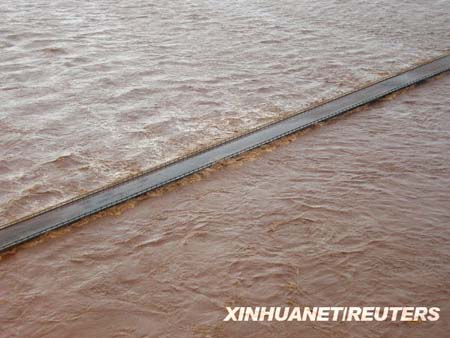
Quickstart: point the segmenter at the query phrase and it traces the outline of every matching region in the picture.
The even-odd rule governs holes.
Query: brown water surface
[[[448,74],[351,114],[230,162],[222,168],[217,167],[173,186],[108,211],[77,224],[22,246],[15,252],[3,255],[0,262],[0,337],[13,337],[317,337],[448,337],[450,320],[450,80]],[[225,306],[252,306],[358,306],[437,306],[441,308],[441,319],[437,322],[399,323],[275,323],[224,323]]]
[[[146,0],[1,0],[0,5],[0,225],[144,169],[184,154],[189,151],[305,107],[312,103],[358,87],[364,84],[441,54],[450,49],[449,1],[387,0],[359,1],[289,0],[285,1],[193,0],[150,1]]]

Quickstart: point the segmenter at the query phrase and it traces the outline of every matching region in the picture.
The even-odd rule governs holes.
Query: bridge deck
[[[6,225],[0,229],[0,251],[4,250],[43,234],[123,202],[194,173],[212,165],[217,162],[232,157],[308,127],[320,122],[334,117],[381,98],[389,94],[437,75],[446,71],[450,70],[450,55],[448,55],[337,98],[305,111],[250,132],[210,148],[155,169],[143,173],[126,180],[84,196],[67,202]]]

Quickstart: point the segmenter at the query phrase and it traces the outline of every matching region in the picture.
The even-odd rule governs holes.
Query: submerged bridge
[[[330,119],[407,87],[413,85],[437,75],[450,70],[450,54],[388,78],[369,85],[304,111],[261,127],[239,136],[159,167],[147,171],[79,197],[15,221],[0,228],[0,252],[7,249],[53,230],[77,221],[85,217],[116,205],[197,172],[213,165],[219,161],[230,158],[311,126],[319,122]]]

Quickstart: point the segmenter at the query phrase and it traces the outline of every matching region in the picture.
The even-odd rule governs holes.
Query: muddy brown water
[[[450,297],[450,200],[450,76],[443,76],[361,110],[242,157],[151,194],[29,243],[2,257],[0,264],[0,336],[9,337],[371,337],[446,337],[449,329]],[[442,309],[439,322],[389,323],[224,323],[225,306],[252,306],[387,305],[437,306]]]
[[[304,1],[293,0],[225,1],[205,0],[185,1],[35,0],[3,0],[0,7],[0,225],[171,159],[254,126],[394,73],[450,50],[449,1]]]
[[[24,245],[0,257],[0,337],[430,337],[447,337],[450,330],[450,78],[447,74],[331,122],[296,135],[185,180]],[[180,155],[192,149],[354,88],[449,50],[448,2],[386,1],[359,2],[289,1],[132,1],[5,1],[0,3],[0,206],[2,223]],[[406,323],[223,323],[226,305],[270,306],[385,305],[440,306],[441,318],[438,322]]]

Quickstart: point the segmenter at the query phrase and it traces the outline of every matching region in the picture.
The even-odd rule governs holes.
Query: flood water
[[[0,337],[428,337],[446,337],[450,328],[450,78],[447,74],[340,118],[218,166],[160,190],[33,241],[0,256]],[[132,1],[5,1],[0,4],[0,190],[1,218],[5,222],[177,156],[195,148],[301,108],[443,53],[449,46],[448,2],[322,1]],[[442,318],[437,322],[393,323],[223,323],[227,306],[272,306],[440,306]]]
[[[257,125],[370,82],[439,55],[450,49],[449,1],[292,1],[261,0],[257,1],[174,0],[170,1],[126,0],[2,0],[0,6],[0,225],[160,163]]]
[[[22,246],[15,252],[3,255],[0,265],[0,336],[9,337],[384,337],[445,337],[449,330],[450,240],[450,76],[443,76],[364,109],[214,168],[154,193]],[[437,306],[441,308],[441,318],[439,322],[405,323],[224,323],[225,306],[359,306]]]

